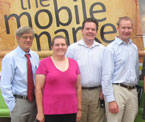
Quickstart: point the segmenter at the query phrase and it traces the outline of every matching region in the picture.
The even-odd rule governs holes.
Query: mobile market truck
[[[27,25],[32,27],[35,32],[35,36],[32,47],[31,49],[35,51],[39,54],[40,58],[41,59],[48,56],[52,54],[51,47],[51,39],[56,35],[62,35],[66,37],[69,45],[81,39],[82,36],[81,31],[81,26],[84,19],[89,17],[97,19],[99,23],[99,29],[96,37],[102,44],[106,45],[113,41],[118,34],[116,29],[118,18],[124,16],[129,16],[133,21],[134,26],[133,31],[131,38],[137,46],[139,50],[140,67],[141,69],[143,56],[145,55],[144,51],[145,33],[145,10],[143,6],[145,6],[145,0],[110,0],[108,3],[108,0],[0,0],[0,63],[5,54],[17,47],[17,42],[15,36],[16,29],[21,26]],[[9,116],[9,112],[7,107],[4,102],[2,97],[0,94],[0,117]],[[0,66],[0,71],[2,67]]]

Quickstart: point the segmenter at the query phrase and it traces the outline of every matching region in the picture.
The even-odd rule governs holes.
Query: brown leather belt
[[[137,87],[135,86],[128,86],[124,84],[120,83],[113,83],[114,85],[118,85],[122,87],[127,88],[129,90],[135,89]]]
[[[101,88],[101,86],[96,86],[94,87],[82,87],[82,89],[92,90],[97,88]]]

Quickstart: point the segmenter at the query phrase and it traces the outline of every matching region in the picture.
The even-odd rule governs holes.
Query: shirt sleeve
[[[10,112],[12,112],[16,104],[15,101],[15,97],[13,95],[12,88],[13,86],[12,87],[13,78],[14,74],[15,76],[14,64],[13,59],[7,56],[8,57],[4,57],[4,59],[2,61],[2,67],[1,82],[1,92],[6,104],[7,104],[8,108],[9,108]]]
[[[139,81],[139,57],[137,52],[137,61],[136,61],[136,75],[137,75],[137,79]],[[137,51],[138,52],[138,51]]]
[[[103,59],[102,64],[103,62],[102,67],[102,87],[103,93],[106,98],[107,102],[111,102],[116,100],[115,99],[113,92],[112,81],[112,76],[114,68],[113,55],[113,51],[112,53],[111,49],[106,48],[104,52]]]
[[[47,72],[46,67],[46,60],[41,60],[39,64],[38,68],[36,72],[36,74],[42,74],[46,76]]]

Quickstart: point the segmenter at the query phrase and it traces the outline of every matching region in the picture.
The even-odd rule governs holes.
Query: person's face
[[[18,44],[21,48],[22,49],[26,52],[29,52],[30,48],[31,48],[32,44],[34,38],[32,33],[30,32],[31,33],[26,33],[21,36],[22,37],[17,37]]]
[[[83,29],[82,28],[82,33],[84,41],[93,41],[95,39],[97,32],[96,28],[96,24],[92,22],[86,22]]]
[[[53,53],[55,55],[60,56],[64,56],[67,50],[67,46],[66,41],[62,38],[58,38],[54,40],[54,43],[52,47]]]
[[[122,20],[120,23],[120,24],[117,29],[118,29],[119,37],[120,39],[126,42],[128,42],[131,36],[133,26],[132,28],[132,22],[129,20]]]

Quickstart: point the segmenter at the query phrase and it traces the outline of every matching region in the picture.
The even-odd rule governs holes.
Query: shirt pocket
[[[117,59],[115,62],[115,66],[121,66],[123,64],[123,60],[121,59]]]
[[[36,62],[31,62],[32,66],[33,74],[35,74],[38,67],[38,63],[37,65]]]

